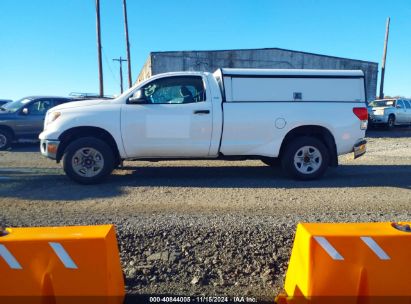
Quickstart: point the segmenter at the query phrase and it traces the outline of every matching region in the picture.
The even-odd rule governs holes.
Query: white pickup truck
[[[96,100],[66,103],[49,110],[45,119],[44,130],[40,135],[42,154],[58,162],[63,159],[64,170],[69,177],[80,183],[88,184],[100,182],[125,160],[147,160],[151,161],[191,159],[216,159],[235,160],[258,159],[269,165],[280,163],[287,174],[297,179],[307,180],[321,177],[329,166],[338,166],[338,154],[354,153],[355,158],[365,153],[366,143],[364,139],[368,116],[365,101],[364,74],[360,71],[313,70],[218,69],[215,73],[199,72],[176,72],[157,75],[133,87],[114,100]]]

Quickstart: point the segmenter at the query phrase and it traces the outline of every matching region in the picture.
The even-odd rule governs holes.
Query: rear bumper
[[[55,160],[57,155],[58,148],[60,143],[61,142],[57,140],[53,140],[41,139],[40,146],[40,150],[42,155],[48,158],[53,159]]]
[[[354,158],[355,159],[362,156],[366,153],[366,147],[367,141],[365,139],[361,139],[355,144],[353,148]]]

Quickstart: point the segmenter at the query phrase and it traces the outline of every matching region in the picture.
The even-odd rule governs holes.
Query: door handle
[[[195,109],[194,114],[209,114],[210,112],[210,110],[196,110]]]

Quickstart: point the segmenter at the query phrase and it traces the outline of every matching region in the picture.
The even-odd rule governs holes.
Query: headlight
[[[47,116],[45,122],[45,128],[50,124],[54,122],[56,120],[61,116],[61,112],[55,111],[54,112],[48,113],[47,112]]]

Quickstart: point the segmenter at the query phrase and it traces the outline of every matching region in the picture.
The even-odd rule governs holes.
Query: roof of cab
[[[364,74],[362,70],[329,70],[307,69],[249,69],[227,68],[222,68],[221,70],[223,75],[230,76],[230,75],[235,76],[319,76],[323,76],[334,77],[332,76],[341,77],[364,77]]]

